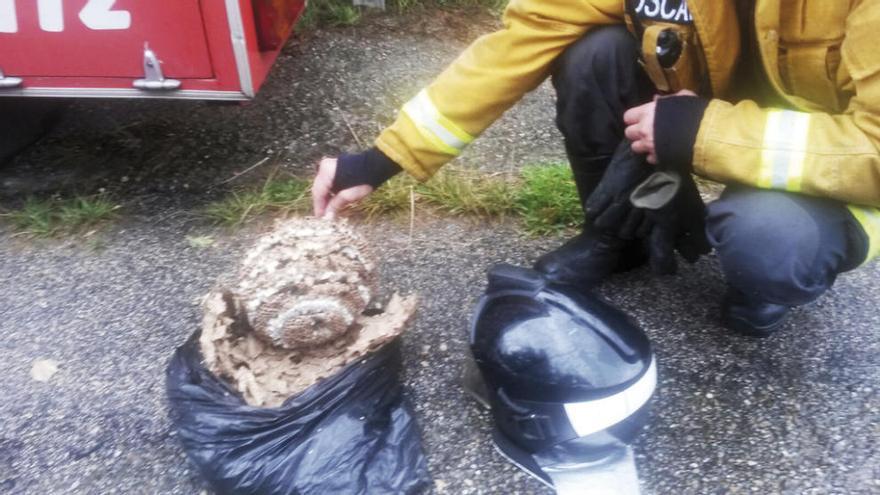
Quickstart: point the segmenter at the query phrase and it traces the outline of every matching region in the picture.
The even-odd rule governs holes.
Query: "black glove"
[[[615,151],[600,182],[585,202],[584,208],[587,221],[599,229],[611,232],[622,239],[644,238],[651,229],[643,209],[635,208],[630,201],[630,193],[653,172],[652,166],[648,165],[644,156],[632,152],[630,140],[624,139]]]
[[[658,274],[674,274],[677,267],[675,255],[676,250],[689,262],[694,262],[703,254],[707,254],[711,250],[705,235],[705,224],[706,208],[690,173],[671,170],[659,171],[647,163],[644,156],[633,153],[629,140],[624,140],[615,152],[599,184],[585,203],[586,218],[598,229],[607,231],[622,239],[646,239],[653,271]]]
[[[708,100],[690,96],[671,96],[657,100],[654,128],[655,144],[659,170],[634,190],[631,199],[635,205],[646,209],[646,214],[654,225],[648,242],[653,270],[659,273],[673,273],[676,268],[673,247],[688,261],[693,263],[703,254],[707,254],[711,249],[705,234],[706,209],[692,176],[692,157],[694,144]]]
[[[634,206],[643,210],[652,227],[648,239],[648,245],[651,265],[654,272],[660,274],[674,274],[677,267],[674,251],[678,251],[687,262],[694,263],[701,255],[708,254],[711,249],[705,234],[705,225],[706,209],[695,183],[691,175],[668,170],[654,173],[631,192],[630,200]]]

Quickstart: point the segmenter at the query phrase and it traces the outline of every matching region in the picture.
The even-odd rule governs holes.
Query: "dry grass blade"
[[[417,182],[403,173],[387,182],[354,207],[356,211],[363,213],[370,220],[385,215],[394,215],[404,213],[410,206],[411,201],[418,201]],[[414,196],[409,193],[415,191]]]

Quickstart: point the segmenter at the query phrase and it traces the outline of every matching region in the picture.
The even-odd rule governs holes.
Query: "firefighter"
[[[880,252],[880,53],[873,46],[880,20],[880,1],[810,2],[803,0],[512,0],[505,12],[503,29],[478,39],[429,85],[404,106],[396,121],[379,135],[372,149],[321,161],[313,186],[314,213],[331,216],[341,208],[365,197],[400,170],[424,181],[454,157],[526,93],[550,76],[557,95],[557,121],[587,216],[584,231],[558,249],[539,258],[534,267],[552,281],[591,286],[614,271],[636,267],[663,252],[651,247],[642,228],[635,237],[622,235],[623,226],[599,222],[590,208],[604,197],[629,198],[644,184],[631,179],[635,170],[640,181],[654,169],[675,172],[686,184],[693,173],[728,185],[720,199],[709,204],[704,218],[693,201],[676,201],[648,216],[665,228],[665,249],[700,255],[699,240],[705,236],[717,254],[729,288],[722,304],[722,321],[729,328],[748,335],[767,336],[779,328],[790,308],[811,302],[831,287],[839,273],[859,267]],[[633,157],[622,157],[619,148],[624,139]],[[682,237],[698,249],[682,250]]]

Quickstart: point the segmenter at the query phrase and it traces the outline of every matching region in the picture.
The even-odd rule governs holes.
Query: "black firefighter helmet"
[[[656,385],[656,366],[649,340],[642,330],[622,312],[593,295],[571,287],[548,284],[538,272],[509,265],[498,265],[489,270],[489,286],[479,301],[471,323],[470,344],[478,373],[466,374],[465,385],[482,402],[491,408],[495,422],[494,440],[500,452],[517,465],[561,493],[638,493],[638,486],[630,444],[646,422],[647,405]],[[614,492],[608,492],[608,483],[613,484]]]

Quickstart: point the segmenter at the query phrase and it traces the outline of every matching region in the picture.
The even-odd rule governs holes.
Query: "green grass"
[[[310,30],[323,27],[336,26],[348,26],[357,24],[369,9],[353,6],[351,0],[310,0],[304,13],[298,22],[297,29],[302,30]],[[476,7],[487,8],[498,12],[502,11],[507,4],[509,0],[386,0],[386,7],[387,11],[400,14],[427,7]]]
[[[308,2],[307,7],[297,24],[297,29],[306,30],[330,26],[347,26],[356,24],[361,19],[361,12],[359,8],[352,5],[351,0],[312,0]]]
[[[263,186],[257,190],[234,192],[224,199],[209,204],[204,210],[204,215],[215,223],[228,226],[238,226],[253,218],[265,213],[301,213],[308,212],[312,206],[308,193],[310,181],[293,177],[279,179],[272,176],[264,182]]]
[[[417,205],[454,216],[501,217],[518,217],[528,233],[538,235],[552,233],[579,226],[583,220],[583,214],[568,164],[526,166],[518,177],[490,176],[449,168],[443,170],[426,183],[419,183],[406,176],[398,176],[387,183],[355,207],[370,218],[382,215],[408,212],[413,199]]]
[[[353,210],[371,219],[383,216],[395,216],[409,213],[414,202],[417,208],[451,216],[464,216],[495,219],[509,217],[520,219],[526,232],[536,235],[553,233],[579,226],[583,217],[576,189],[567,164],[526,166],[518,176],[490,175],[447,167],[425,183],[420,183],[403,174],[393,178],[361,202],[353,206]],[[227,197],[208,205],[204,211],[206,217],[218,224],[234,227],[267,213],[308,214],[311,210],[308,180],[295,178],[280,179],[269,177],[259,189],[233,192]]]
[[[104,195],[95,196],[79,196],[68,199],[51,198],[45,199],[29,198],[21,208],[8,211],[0,215],[4,219],[10,223],[18,234],[39,237],[50,237],[59,235],[80,233],[98,226],[116,217],[119,206]]]
[[[412,201],[421,206],[425,206],[437,211],[455,216],[502,217],[513,212],[516,185],[500,176],[488,176],[453,168],[443,169],[428,182],[420,183],[404,175],[396,177],[388,182],[355,207],[370,218],[385,214],[391,214],[409,211]]]
[[[419,193],[428,203],[433,205],[439,210],[452,215],[469,215],[483,217],[501,217],[510,213],[514,204],[515,190],[513,183],[500,176],[486,176],[472,172],[453,169],[449,169],[438,174],[419,189]]]
[[[583,221],[583,212],[571,172],[568,164],[555,164],[551,165],[534,165],[525,167],[522,171],[522,184],[516,197],[515,208],[522,218],[526,230],[533,234],[548,234],[579,226]]]
[[[417,8],[437,6],[442,7],[479,7],[486,8],[497,11],[501,11],[507,5],[509,0],[386,0],[386,8],[399,12],[405,12]]]
[[[421,207],[456,216],[475,216],[480,217],[503,216],[511,212],[513,190],[512,184],[498,177],[485,177],[472,172],[448,168],[441,171],[426,183],[420,183],[405,175],[400,175],[389,181],[354,207],[369,218],[385,214],[392,214],[410,211],[412,201]]]

